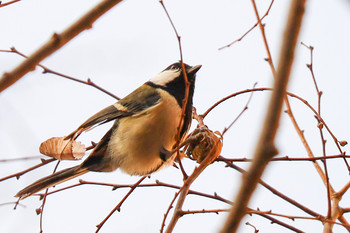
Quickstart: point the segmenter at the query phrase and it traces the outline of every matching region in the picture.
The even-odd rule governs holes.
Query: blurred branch
[[[267,164],[272,157],[277,154],[277,150],[274,144],[274,139],[279,125],[279,121],[282,110],[283,101],[286,94],[286,90],[291,70],[294,57],[294,52],[302,21],[304,13],[305,0],[297,0],[291,2],[287,24],[285,29],[278,68],[276,72],[276,76],[274,86],[261,135],[254,154],[254,159],[246,175],[242,177],[242,181],[240,189],[235,201],[235,204],[231,210],[224,226],[220,232],[236,232],[240,222],[246,213],[246,207]],[[253,4],[255,5],[254,0],[252,0]]]
[[[14,0],[9,2],[3,3],[2,4],[0,0],[0,8],[6,6],[10,5],[17,2],[22,1],[20,0]]]
[[[0,79],[0,92],[5,90],[29,72],[35,69],[36,65],[62,47],[71,40],[83,31],[92,28],[93,23],[100,17],[114,6],[122,1],[120,0],[103,0],[88,12],[72,25],[60,34],[54,33],[52,37],[40,48],[9,73],[4,73]]]

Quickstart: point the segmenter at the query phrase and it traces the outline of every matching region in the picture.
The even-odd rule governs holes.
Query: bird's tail
[[[79,166],[77,166],[60,171],[48,176],[41,179],[26,187],[20,191],[16,194],[16,197],[23,199],[39,191],[53,186],[65,181],[72,179],[76,177],[84,174],[88,172],[89,170],[78,165]]]

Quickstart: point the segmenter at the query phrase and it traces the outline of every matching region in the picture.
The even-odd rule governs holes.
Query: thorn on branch
[[[52,35],[53,44],[54,42],[55,45],[59,45],[60,41],[60,37],[59,34],[55,33]]]

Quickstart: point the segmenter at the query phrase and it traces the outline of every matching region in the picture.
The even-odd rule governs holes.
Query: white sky
[[[157,0],[128,0],[114,8],[95,23],[92,29],[84,32],[42,63],[53,70],[85,80],[89,77],[96,83],[119,96],[124,96],[172,63],[179,60],[177,40],[166,16]],[[218,49],[243,35],[256,21],[251,1],[166,0],[165,4],[182,38],[184,61],[191,65],[203,65],[197,76],[194,104],[200,114],[221,98],[234,92],[250,88],[258,81],[258,87],[269,87],[272,82],[271,72],[265,58],[266,54],[258,27],[233,47],[219,51]],[[41,142],[51,137],[67,135],[90,116],[116,100],[93,88],[49,74],[44,75],[39,68],[27,75],[7,90],[0,94],[0,159],[39,155],[38,149]],[[309,0],[307,6],[303,27],[299,40],[314,47],[314,69],[319,87],[323,92],[322,101],[322,116],[339,140],[349,140],[349,103],[350,31],[350,2],[345,0],[330,1],[322,0]],[[100,1],[72,1],[25,0],[0,9],[0,49],[9,49],[12,45],[25,54],[30,54],[47,41],[54,32],[60,32]],[[48,197],[44,212],[44,232],[94,232],[96,226],[114,207],[126,193],[128,189],[111,192],[110,188],[86,185]],[[115,213],[103,227],[101,232],[159,232],[162,220],[175,191],[167,188],[139,188],[125,201],[120,213]],[[325,187],[310,162],[272,162],[264,175],[264,180],[275,188],[321,214],[326,215],[327,207]],[[225,136],[222,155],[231,158],[251,157],[260,130],[266,107],[269,92],[255,93],[247,111]],[[211,194],[215,192],[226,199],[232,199],[239,186],[240,174],[221,163],[215,163],[206,170],[193,185],[191,189]],[[39,232],[39,217],[34,213],[41,203],[35,196],[22,201],[26,208],[19,207],[15,212],[12,205],[0,206],[0,232]],[[303,97],[316,107],[317,97],[309,72],[305,64],[309,62],[309,51],[299,43],[289,90]],[[275,0],[272,10],[264,21],[269,44],[276,65],[289,1]],[[226,214],[188,215],[180,219],[174,232],[216,232],[224,221]],[[241,111],[249,96],[244,95],[228,101],[217,108],[208,116],[205,122],[212,130],[223,130]],[[298,101],[290,100],[295,115],[314,153],[321,156],[321,145],[316,121],[311,111]],[[277,141],[281,156],[305,157],[306,153],[289,119],[284,113]],[[291,215],[307,215],[259,186],[249,207]],[[52,172],[53,164],[24,175],[20,180],[12,179],[0,183],[0,203],[15,201],[14,194],[23,187]],[[90,173],[80,178],[86,180],[126,184],[131,184],[140,179],[117,172],[105,174]],[[339,159],[328,162],[331,182],[338,191],[348,180],[348,173],[343,162]],[[243,224],[248,220],[262,232],[286,232],[290,231],[257,216],[243,219],[240,232],[253,232],[252,228]],[[184,210],[228,208],[224,203],[190,195],[186,200]],[[148,182],[153,182],[158,179],[164,182],[182,185],[182,174],[174,168],[168,168],[153,175]],[[29,161],[0,163],[0,178],[30,167],[40,161]],[[0,53],[0,73],[10,71],[23,60],[17,54]],[[321,232],[322,224],[309,220],[283,221],[287,222],[307,232]],[[97,141],[110,126],[106,125],[84,135],[81,140],[88,145],[91,140]],[[326,132],[327,154],[332,155],[339,153]],[[264,14],[270,1],[257,1],[260,15]],[[186,159],[185,166],[189,173],[197,164]],[[350,199],[347,193],[340,204],[344,207],[349,207]],[[71,166],[76,162],[63,162],[59,169]],[[343,228],[335,226],[334,232],[346,232]],[[58,187],[76,183],[76,179]],[[239,163],[242,167],[247,168],[248,163]]]

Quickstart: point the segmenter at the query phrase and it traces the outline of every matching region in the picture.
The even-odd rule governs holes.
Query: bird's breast
[[[113,134],[108,145],[108,153],[112,160],[117,164],[120,169],[129,174],[141,175],[145,175],[157,170],[162,166],[163,162],[160,155],[161,151],[165,149],[171,151],[176,143],[176,137],[178,130],[179,123],[182,112],[175,99],[163,90],[159,90],[162,99],[154,106],[132,116],[123,118],[119,120],[119,125],[117,129]]]

